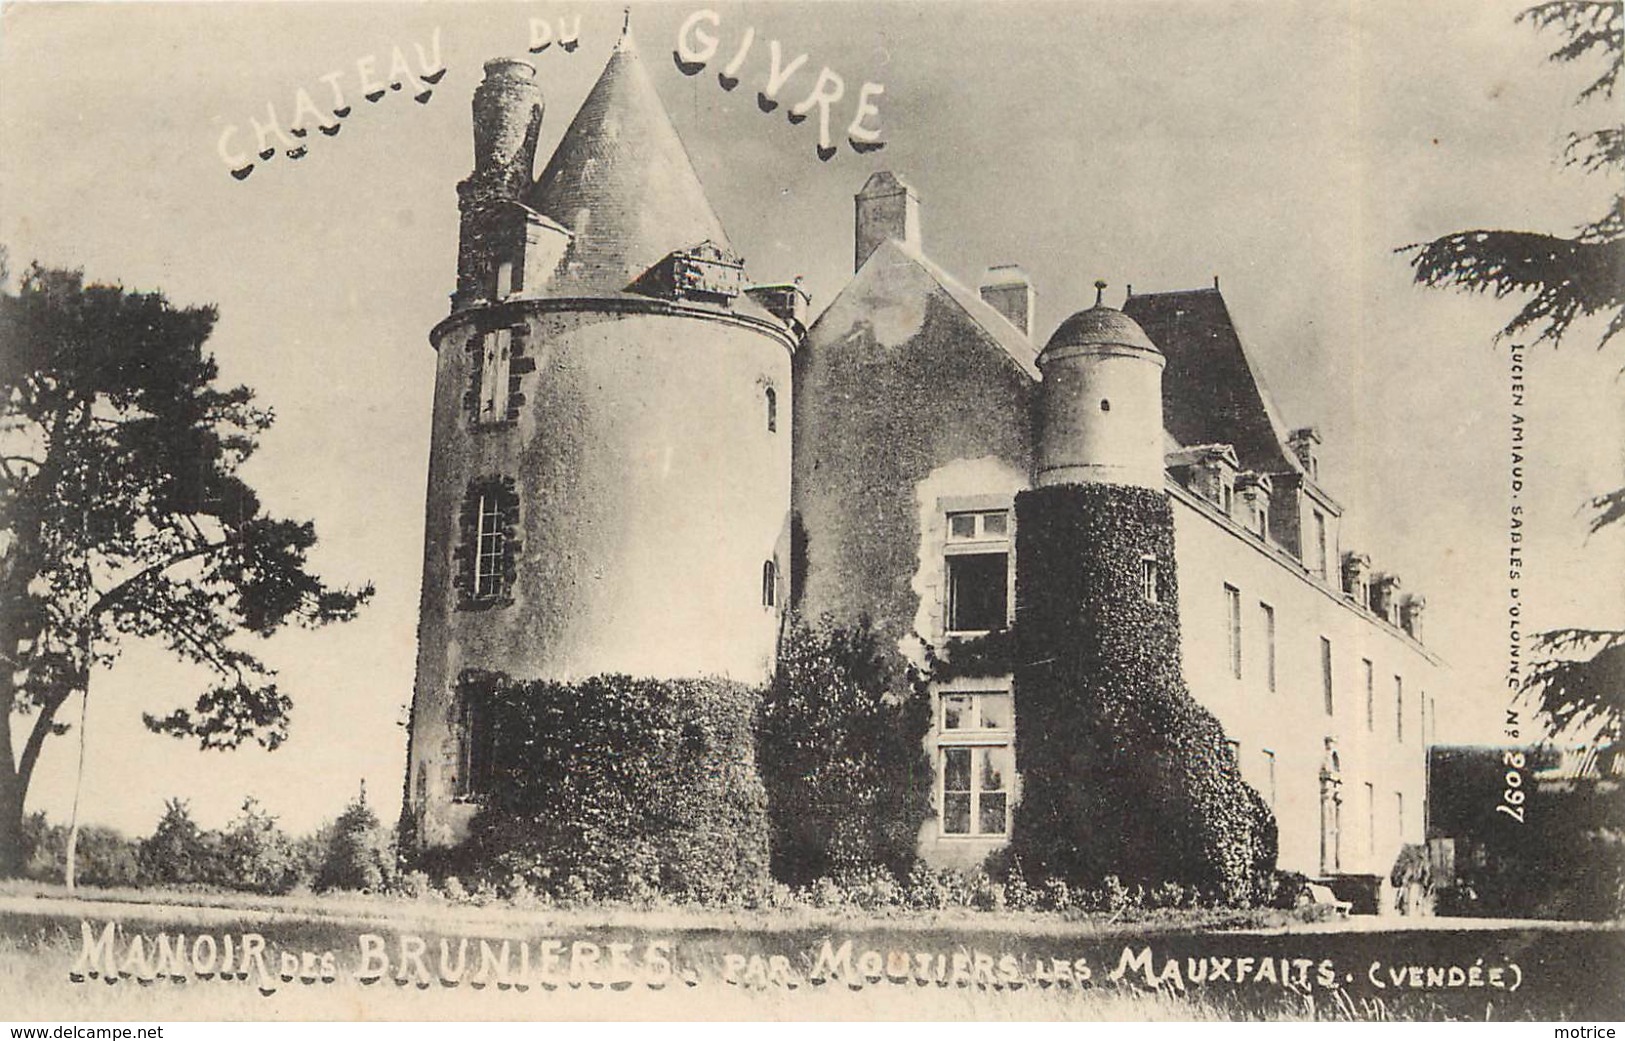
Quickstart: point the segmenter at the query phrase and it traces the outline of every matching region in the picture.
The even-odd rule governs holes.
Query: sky
[[[1518,302],[1414,287],[1398,247],[1469,227],[1569,231],[1605,210],[1610,185],[1557,162],[1565,133],[1607,124],[1603,105],[1574,106],[1595,68],[1547,63],[1555,39],[1513,22],[1520,5],[1492,0],[1007,2],[717,4],[719,55],[701,75],[684,77],[671,58],[681,22],[704,3],[633,4],[632,31],[721,221],[759,282],[803,276],[819,310],[851,276],[852,196],[875,170],[894,169],[920,193],[924,251],[970,286],[990,264],[1020,263],[1038,287],[1037,339],[1091,301],[1096,278],[1144,292],[1220,285],[1286,425],[1320,427],[1322,481],[1347,509],[1343,541],[1428,596],[1427,642],[1456,669],[1456,689],[1439,696],[1441,742],[1495,740],[1506,702],[1511,406],[1508,344],[1493,339]],[[413,667],[434,358],[426,334],[448,311],[456,260],[456,184],[472,167],[469,102],[485,59],[526,53],[544,23],[555,40],[580,24],[574,51],[553,44],[535,58],[546,101],[539,170],[615,45],[623,8],[605,3],[316,3],[6,3],[0,7],[0,235],[14,271],[34,260],[221,311],[211,346],[227,383],[248,383],[278,418],[246,472],[274,513],[317,522],[316,569],[335,582],[376,582],[377,597],[352,624],[275,636],[261,648],[295,702],[290,741],[278,751],[208,752],[143,730],[139,714],[191,703],[208,679],[136,644],[93,682],[86,730],[81,817],[145,835],[171,795],[188,799],[200,824],[222,826],[251,794],[295,832],[334,816],[362,784],[385,820],[398,812]],[[1577,325],[1561,346],[1526,352],[1523,627],[1625,626],[1625,525],[1587,538],[1582,502],[1625,481],[1625,343],[1598,353],[1600,323]],[[768,40],[808,57],[781,92],[798,100],[826,66],[847,84],[830,120],[840,141],[863,83],[874,83],[883,150],[818,159],[818,117],[797,126],[753,103],[769,72]],[[301,90],[328,112],[335,84],[352,110],[335,137],[309,130],[301,160],[279,153],[239,181],[229,173],[255,145],[254,120],[292,126]],[[64,821],[72,802],[78,741],[59,737],[45,750],[27,806]],[[421,82],[366,102],[363,78],[387,79],[396,47],[411,73],[448,70],[423,103]],[[737,51],[748,28],[756,33],[731,94],[713,72]]]

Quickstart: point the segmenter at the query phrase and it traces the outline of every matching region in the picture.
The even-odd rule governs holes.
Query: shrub
[[[874,866],[905,876],[913,863],[918,830],[930,812],[931,764],[922,747],[930,716],[929,696],[912,682],[906,661],[883,644],[866,619],[847,629],[826,616],[813,626],[793,618],[781,643],[775,677],[762,701],[757,723],[759,757],[771,821],[774,876],[793,884],[805,884],[824,875],[844,875]]]
[[[1015,813],[1011,848],[1030,869],[1088,885],[1111,872],[1138,886],[1174,882],[1219,894],[1227,903],[1251,903],[1265,896],[1276,853],[1275,820],[1263,801],[1243,780],[1219,722],[1191,698],[1182,676],[1171,509],[1163,493],[1114,485],[1060,485],[1023,492],[1016,497],[1017,616],[1015,630],[1016,756],[1026,795]],[[1141,560],[1146,554],[1160,562],[1158,598],[1149,601],[1141,592]]]
[[[80,827],[76,846],[75,883],[98,886],[137,886],[143,884],[144,878],[138,844],[126,839],[115,829],[94,825]],[[42,881],[61,882],[65,879],[67,842],[69,830],[66,826],[51,825],[41,811],[24,817],[22,833],[24,873],[27,877]]]
[[[1045,910],[1063,913],[1072,910],[1075,906],[1072,892],[1067,882],[1063,879],[1051,877],[1046,879],[1041,891],[1040,906]]]
[[[1040,892],[1028,885],[1018,862],[1013,865],[1007,876],[1004,884],[1006,901],[1009,908],[1015,911],[1031,911],[1039,908]]]
[[[334,823],[324,843],[316,843],[319,865],[316,870],[315,888],[322,891],[335,889],[373,891],[381,889],[395,875],[395,854],[392,838],[367,803],[364,787],[357,798],[349,804]]]
[[[252,796],[245,799],[240,816],[232,822],[222,834],[218,864],[221,875],[214,881],[231,888],[270,894],[288,893],[304,879],[306,867],[292,839],[277,826],[276,818],[267,813]]]
[[[479,700],[491,725],[494,784],[463,848],[442,859],[476,875],[503,879],[518,873],[538,890],[570,903],[602,897],[645,899],[656,893],[718,901],[756,888],[766,880],[768,866],[766,800],[756,769],[751,727],[758,695],[749,688],[725,680],[653,680],[601,675],[574,684],[549,681],[517,682],[495,674],[466,673],[460,685],[460,697]]]

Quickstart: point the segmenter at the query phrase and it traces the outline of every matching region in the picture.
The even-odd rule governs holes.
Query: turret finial
[[[1094,283],[1097,293],[1095,307],[1103,306],[1103,293],[1108,284],[1105,280],[1097,279]]]

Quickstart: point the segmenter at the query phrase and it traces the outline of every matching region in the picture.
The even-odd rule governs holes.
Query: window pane
[[[1007,795],[1001,793],[982,794],[979,799],[978,834],[1004,834],[1007,829]]]
[[[1006,752],[1005,748],[983,748],[978,750],[980,754],[980,777],[979,790],[984,792],[1005,790]]]
[[[1012,697],[1007,694],[984,694],[979,696],[980,706],[980,726],[984,729],[1009,729],[1012,725]]]
[[[962,794],[946,794],[944,798],[943,829],[945,834],[970,834],[971,796],[967,793]]]
[[[975,514],[955,514],[949,516],[950,530],[950,536],[954,538],[971,539],[975,537]]]
[[[943,726],[944,730],[958,730],[969,729],[974,725],[972,716],[973,698],[969,695],[944,696],[943,703],[944,709]]]
[[[1004,628],[1007,620],[1007,557],[1005,553],[956,555],[948,558],[949,590],[949,611],[948,628],[952,631],[982,631]]]
[[[990,537],[1001,537],[1007,535],[1007,514],[1003,512],[982,514],[983,534]]]
[[[944,792],[969,792],[971,788],[971,750],[967,748],[944,749]]]

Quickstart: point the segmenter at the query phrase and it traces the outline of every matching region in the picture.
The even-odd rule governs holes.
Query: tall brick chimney
[[[1031,336],[1036,303],[1036,295],[1028,275],[1018,265],[997,265],[989,268],[983,277],[979,292],[982,299],[996,310],[1026,335]]]
[[[854,270],[860,268],[876,248],[892,238],[917,250],[921,244],[918,196],[912,188],[890,171],[879,171],[872,175],[855,198],[855,253]]]

